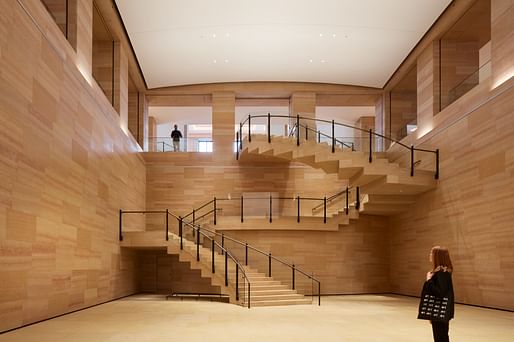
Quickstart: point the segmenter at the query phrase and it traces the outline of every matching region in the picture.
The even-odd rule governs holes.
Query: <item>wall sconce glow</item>
[[[504,83],[510,79],[514,76],[514,66],[513,66],[508,70],[504,73],[504,74],[497,78],[497,79],[494,83],[492,89],[494,89]]]
[[[82,65],[81,63],[77,63],[77,67],[80,72],[89,85],[92,86],[92,74],[90,70]]]
[[[418,127],[417,129],[418,135],[417,137],[418,139],[422,137],[428,133],[433,129],[433,123],[431,122],[426,124],[425,123],[424,127]]]
[[[129,135],[128,122],[128,114],[123,115],[125,116],[121,115],[120,116],[120,127],[125,134],[126,135],[128,136]]]

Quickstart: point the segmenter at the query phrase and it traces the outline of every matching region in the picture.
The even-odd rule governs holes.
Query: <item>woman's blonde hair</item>
[[[453,267],[449,253],[448,249],[444,247],[436,246],[435,245],[432,249],[431,254],[432,252],[433,272],[434,272],[441,270],[449,272],[452,272],[453,268]]]

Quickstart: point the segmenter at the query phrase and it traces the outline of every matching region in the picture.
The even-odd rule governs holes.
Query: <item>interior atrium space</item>
[[[0,0],[0,341],[239,341],[466,341],[514,341],[514,0],[280,0],[239,1],[115,0]]]

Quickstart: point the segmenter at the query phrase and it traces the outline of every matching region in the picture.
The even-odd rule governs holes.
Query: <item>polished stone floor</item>
[[[36,324],[0,335],[0,341],[110,341],[207,341],[211,342],[252,341],[266,342],[275,341],[313,341],[318,342],[339,341],[420,341],[432,341],[431,328],[428,322],[416,320],[418,300],[414,298],[398,296],[363,295],[322,297],[322,306],[309,305],[247,309],[230,304],[200,301],[165,301],[162,296],[137,295]],[[450,340],[466,342],[483,341],[514,342],[514,313],[468,306],[456,305],[456,319],[450,324]]]

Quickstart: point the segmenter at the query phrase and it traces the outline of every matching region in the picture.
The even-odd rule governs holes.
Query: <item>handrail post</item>
[[[122,216],[123,212],[120,208],[119,213],[119,241],[123,241],[122,228]]]
[[[179,228],[180,244],[180,249],[183,250],[183,220],[181,216],[179,216]]]
[[[267,125],[268,143],[271,143],[271,131],[270,122],[271,120],[270,113],[268,113],[267,120]]]
[[[225,286],[228,286],[228,253],[225,253]]]
[[[271,277],[272,274],[271,271],[272,262],[271,251],[268,256],[269,262],[268,276]]]
[[[241,219],[241,223],[245,222],[244,221],[243,210],[243,195],[241,195],[240,211]]]
[[[319,129],[318,131],[318,143],[320,143],[321,139],[321,133]]]
[[[240,144],[239,139],[239,132],[236,132],[236,160],[240,159],[239,158],[239,148]]]
[[[306,123],[305,132],[305,140],[308,140],[308,126]]]
[[[251,116],[249,113],[248,118],[248,141],[251,142]]]
[[[346,190],[346,199],[345,212],[347,216],[349,212],[349,189],[347,185]]]
[[[162,152],[165,152],[165,143],[163,140],[162,145]]]
[[[168,218],[169,214],[169,210],[167,208],[166,211],[166,217],[165,221],[166,227],[166,241],[169,241],[169,222]]]
[[[295,266],[293,262],[292,267],[292,290],[295,290]]]
[[[335,127],[334,120],[332,120],[332,153],[336,152],[335,151]]]
[[[214,203],[213,201],[214,209],[214,225],[216,225],[217,219],[217,212],[216,197],[214,197]]]
[[[359,210],[360,206],[360,190],[358,186],[356,188],[356,209]]]
[[[321,286],[319,280],[318,282],[318,306],[320,306],[321,302]]]
[[[239,301],[239,290],[238,286],[239,281],[238,280],[239,274],[238,269],[239,271],[239,266],[240,265],[236,264],[236,280],[235,278],[236,286],[236,301]]]
[[[301,145],[300,144],[300,125],[299,116],[297,113],[296,133],[297,141],[297,146]]]
[[[248,264],[248,243],[245,243],[245,266],[249,265]]]
[[[193,215],[192,213],[193,220],[192,218],[193,227],[195,224],[195,209],[193,209]],[[193,229],[193,238],[195,235],[195,229]]]
[[[197,227],[198,231],[196,236],[197,240],[196,238],[197,256],[197,261],[200,261],[199,245],[200,241],[200,227]]]
[[[250,303],[251,299],[250,301],[251,297],[250,294],[251,294],[250,290],[251,290],[250,286],[250,282],[248,282],[248,309],[250,309]]]
[[[414,176],[414,147],[415,146],[411,145],[410,150],[410,156],[411,166],[410,175],[411,177]]]
[[[326,214],[327,210],[326,212],[327,206],[327,199],[325,195],[324,197],[324,204],[323,202],[324,208],[324,223],[326,223],[327,219],[327,212]]]
[[[272,196],[270,193],[269,208],[269,222],[272,223]]]
[[[436,149],[436,168],[435,179],[439,179],[439,149]]]
[[[352,150],[353,153],[355,151],[354,142],[351,142]]]
[[[369,129],[369,163],[372,163],[372,129]]]
[[[242,150],[243,148],[242,139],[243,141],[242,132],[242,127],[243,127],[242,123],[240,123],[240,127],[239,134],[240,138],[239,145],[239,149]]]
[[[297,223],[301,222],[300,221],[300,196],[297,196]]]
[[[215,271],[215,242],[214,237],[211,241],[212,258],[212,272],[214,275]]]
[[[221,243],[222,249],[221,253],[223,256],[225,252],[224,251],[224,238],[225,240],[224,235],[224,233],[222,233],[222,238]]]

